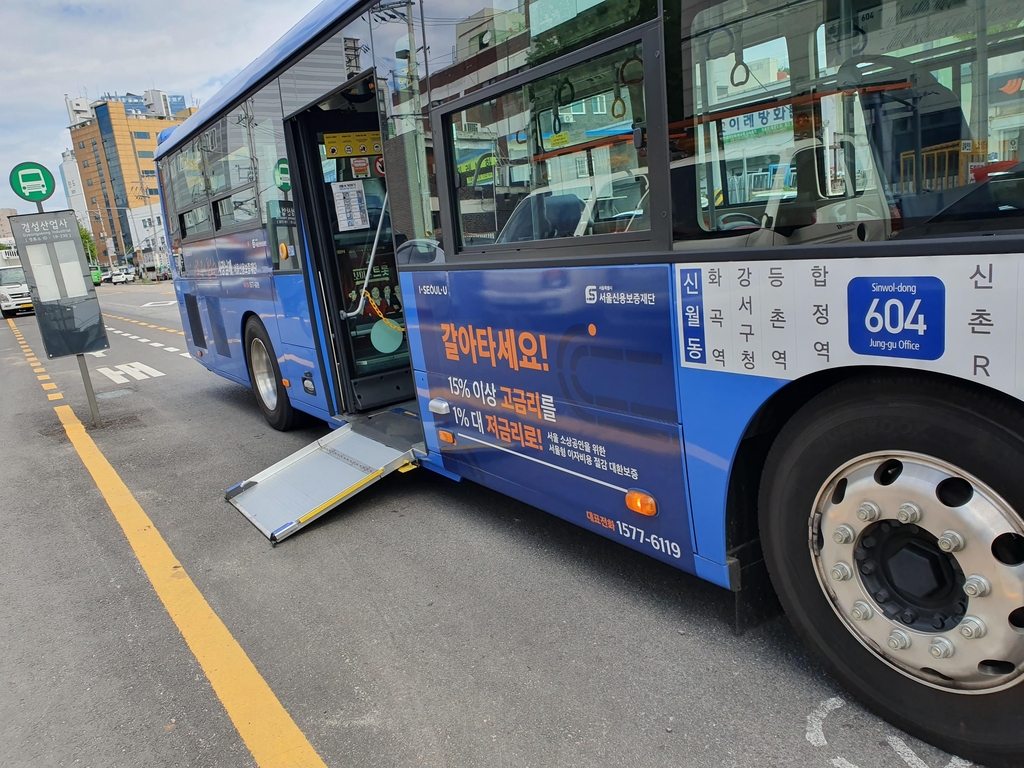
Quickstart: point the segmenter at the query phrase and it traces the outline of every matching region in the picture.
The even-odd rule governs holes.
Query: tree
[[[82,242],[85,248],[89,263],[97,263],[97,248],[92,233],[79,222],[78,226]]]

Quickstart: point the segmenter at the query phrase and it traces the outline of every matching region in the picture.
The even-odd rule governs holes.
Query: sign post
[[[42,212],[11,217],[12,228],[34,304],[37,322],[48,359],[76,355],[82,375],[94,426],[100,425],[98,407],[84,353],[110,349],[98,299],[91,278],[91,273],[74,212],[66,211]]]

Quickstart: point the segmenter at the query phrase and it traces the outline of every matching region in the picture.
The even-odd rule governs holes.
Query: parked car
[[[115,270],[111,279],[112,284],[123,284],[129,282],[134,282],[136,278],[134,272],[129,270],[131,268],[120,268]]]
[[[113,273],[111,269],[105,267],[101,269],[101,282],[112,282],[112,277]]]
[[[172,275],[169,269],[158,270],[155,274],[155,279],[158,281],[167,281],[172,280]]]
[[[20,311],[33,311],[33,305],[23,268],[19,265],[0,268],[0,314],[5,318],[13,316]]]

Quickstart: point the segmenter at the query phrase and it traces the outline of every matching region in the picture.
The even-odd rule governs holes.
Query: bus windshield
[[[8,286],[13,285],[21,285],[25,283],[25,274],[23,268],[19,266],[15,267],[0,268],[0,285]]]

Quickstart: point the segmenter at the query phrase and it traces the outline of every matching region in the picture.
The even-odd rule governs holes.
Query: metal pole
[[[38,201],[36,203],[37,208],[37,212],[41,213],[45,213],[44,208],[42,202]]]
[[[83,354],[78,354],[77,357],[85,388],[89,404],[94,427],[100,427],[100,419],[98,405],[85,358]]]

